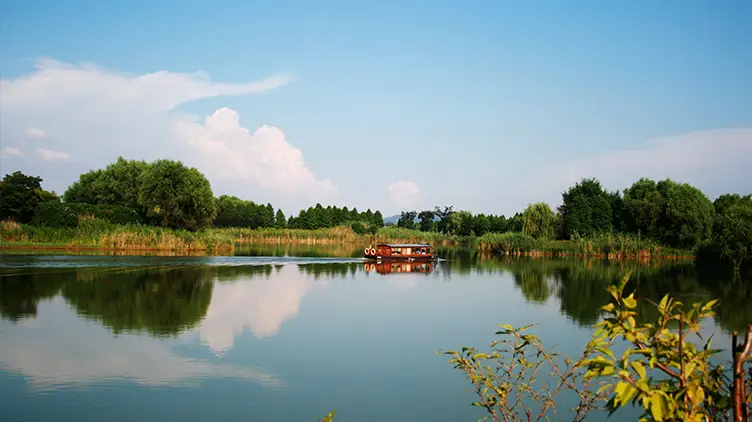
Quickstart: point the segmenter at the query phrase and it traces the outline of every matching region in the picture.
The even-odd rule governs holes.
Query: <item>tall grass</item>
[[[210,231],[202,231],[194,232],[139,225],[116,225],[92,218],[81,218],[77,228],[54,228],[23,225],[6,221],[0,222],[0,239],[4,247],[10,244],[16,245],[69,247],[126,250],[171,250],[196,251],[232,252],[234,245],[233,239]]]
[[[349,225],[316,230],[267,228],[259,229],[231,228],[212,228],[199,230],[195,232],[140,225],[115,225],[91,216],[80,216],[77,228],[52,228],[23,225],[10,221],[0,221],[0,240],[3,245],[58,246],[117,250],[188,251],[206,251],[214,253],[232,253],[236,245],[305,245],[309,246],[344,245],[360,247],[382,243],[430,243],[436,246],[462,245],[478,249],[481,253],[517,256],[562,255],[576,255],[615,258],[685,257],[693,256],[693,252],[661,247],[653,241],[620,234],[605,234],[586,238],[574,237],[570,240],[555,240],[539,239],[520,233],[489,233],[479,237],[465,237],[449,236],[435,232],[424,232],[391,226],[382,227],[374,234],[356,234]]]
[[[298,244],[319,245],[342,244],[371,244],[387,242],[399,243],[422,242],[441,244],[455,244],[459,239],[434,232],[425,232],[390,226],[380,228],[375,234],[357,234],[348,226],[341,226],[337,227],[313,230],[297,229],[282,229],[270,228],[254,229],[232,228],[218,228],[209,231],[232,237],[239,244]]]
[[[485,234],[477,239],[478,247],[482,252],[506,255],[568,255],[599,256],[611,258],[621,258],[630,257],[639,258],[662,257],[686,257],[693,256],[693,251],[665,248],[651,240],[623,234],[603,234],[585,238],[576,236],[569,240],[559,240],[537,239],[521,233],[506,232]]]

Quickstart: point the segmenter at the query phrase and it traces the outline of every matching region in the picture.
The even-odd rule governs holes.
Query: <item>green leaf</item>
[[[668,409],[667,397],[661,392],[655,392],[651,397],[651,403],[650,410],[653,417],[657,422],[662,422],[667,413]]]
[[[646,370],[644,366],[641,362],[637,361],[630,362],[632,367],[639,376],[641,378],[645,378],[646,376]]]
[[[636,307],[637,305],[636,301],[633,296],[635,294],[631,294],[627,297],[623,298],[624,305],[628,308],[632,309]]]

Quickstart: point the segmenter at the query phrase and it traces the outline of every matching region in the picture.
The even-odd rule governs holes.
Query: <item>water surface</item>
[[[473,254],[442,251],[446,260],[435,264],[370,265],[357,258],[358,253],[309,249],[305,252],[276,248],[272,250],[249,249],[234,257],[104,256],[98,255],[0,254],[0,413],[3,421],[314,421],[336,407],[340,421],[474,421],[485,415],[469,404],[474,400],[466,380],[435,352],[471,344],[485,349],[501,322],[519,326],[537,322],[536,335],[568,355],[581,352],[608,296],[604,288],[630,270],[640,297],[657,299],[668,291],[687,300],[717,296],[723,301],[718,317],[705,331],[716,333],[714,346],[729,347],[728,331],[739,328],[752,317],[750,291],[698,272],[692,264],[647,264],[573,260],[497,259],[483,260]],[[634,411],[612,415],[611,420],[634,420]],[[640,311],[649,318],[649,308]]]

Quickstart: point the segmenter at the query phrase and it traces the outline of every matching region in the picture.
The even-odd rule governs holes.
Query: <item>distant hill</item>
[[[400,217],[399,213],[398,215],[395,215],[387,217],[383,218],[384,224],[388,224],[391,223],[396,225]]]
[[[392,216],[386,217],[383,219],[385,225],[390,223],[396,225],[401,215],[397,214]],[[433,220],[435,221],[439,221],[440,219],[439,218],[435,216]],[[413,220],[417,223],[420,221],[417,217]]]

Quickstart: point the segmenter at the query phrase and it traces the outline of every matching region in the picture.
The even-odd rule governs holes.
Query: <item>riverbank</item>
[[[103,223],[83,224],[76,228],[53,228],[24,225],[5,221],[0,223],[0,249],[107,251],[165,251],[193,253],[199,252],[223,255],[233,254],[237,247],[252,245],[308,245],[312,246],[347,245],[358,248],[379,243],[430,243],[436,247],[447,247],[458,246],[476,248],[483,254],[513,256],[583,256],[613,259],[626,258],[661,259],[694,258],[693,251],[665,248],[648,240],[631,238],[624,235],[606,235],[589,238],[577,238],[570,240],[550,240],[536,239],[521,233],[493,233],[478,237],[472,236],[462,237],[450,236],[435,232],[424,232],[391,226],[381,228],[374,234],[358,234],[347,226],[315,230],[263,228],[254,230],[239,228],[209,228],[196,231],[178,230],[138,225],[116,225]]]

